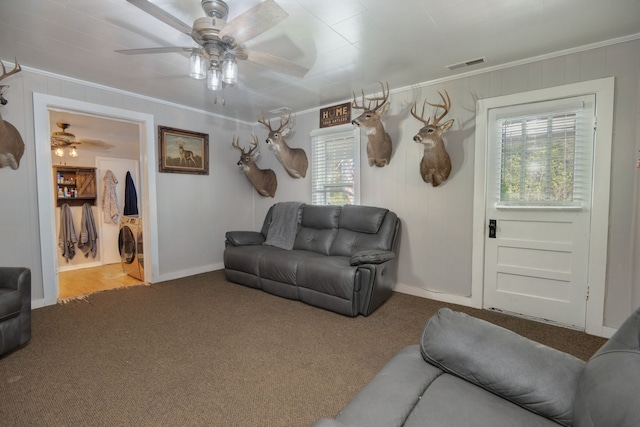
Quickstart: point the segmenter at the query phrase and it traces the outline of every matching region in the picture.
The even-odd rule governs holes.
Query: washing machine
[[[144,259],[142,219],[137,216],[122,216],[120,220],[120,230],[118,240],[118,244],[122,267],[125,273],[140,280],[144,281]]]

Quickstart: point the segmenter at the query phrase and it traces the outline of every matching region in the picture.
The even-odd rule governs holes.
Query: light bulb
[[[237,83],[238,71],[237,64],[233,55],[227,54],[223,63],[222,75],[222,79],[225,84],[233,86]]]
[[[54,149],[54,154],[58,157],[64,157],[64,152],[63,148],[59,148],[61,147]]]
[[[221,72],[217,66],[212,65],[209,69],[207,76],[207,87],[211,90],[216,91],[222,89],[222,76]]]
[[[189,76],[195,79],[200,80],[204,79],[206,76],[206,61],[203,55],[196,51],[191,54],[189,64]]]
[[[70,150],[69,155],[72,157],[78,157],[78,153],[76,147],[74,147],[72,146]]]

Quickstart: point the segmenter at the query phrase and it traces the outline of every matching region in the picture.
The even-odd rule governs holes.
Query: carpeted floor
[[[101,292],[82,300],[33,310],[32,341],[23,348],[0,359],[0,425],[18,426],[308,426],[319,418],[334,415],[403,346],[417,343],[426,320],[439,308],[445,306],[464,311],[506,327],[543,343],[587,360],[606,340],[578,332],[489,312],[469,309],[397,293],[370,317],[350,318],[224,281],[223,270],[148,286]]]

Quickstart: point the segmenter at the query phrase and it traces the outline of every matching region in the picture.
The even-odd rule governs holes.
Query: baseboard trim
[[[209,272],[225,268],[223,263],[216,263],[191,269],[181,270],[159,275],[158,277],[154,279],[153,283],[158,283],[166,281],[173,280],[195,275]]]
[[[403,284],[396,284],[395,289],[393,289],[397,292],[419,297],[430,299],[447,303],[462,305],[467,307],[476,308],[481,308],[471,296],[464,296],[432,291]]]

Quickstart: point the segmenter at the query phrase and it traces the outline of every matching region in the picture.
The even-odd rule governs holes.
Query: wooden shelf
[[[66,202],[71,206],[80,206],[87,203],[95,207],[97,198],[96,175],[96,167],[81,167],[59,166],[53,166],[54,186],[54,190],[57,197],[56,202],[56,206],[60,206]]]

